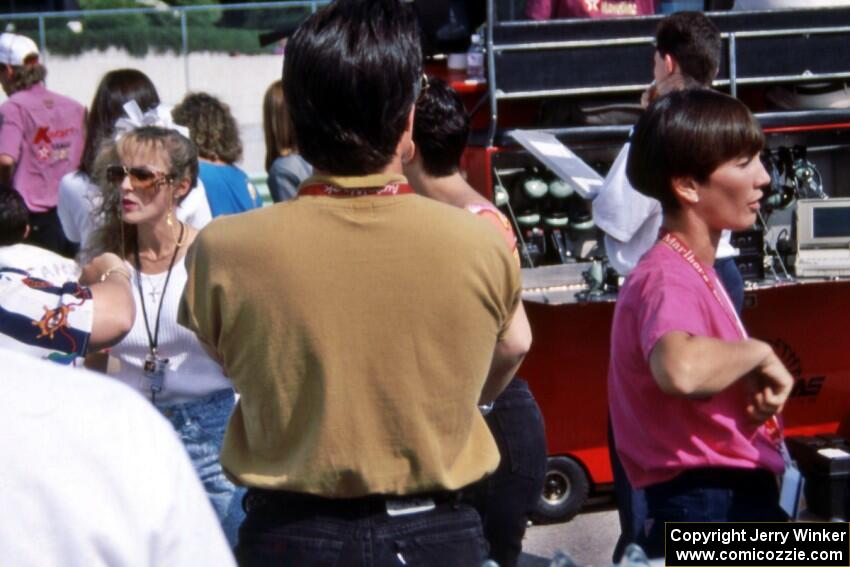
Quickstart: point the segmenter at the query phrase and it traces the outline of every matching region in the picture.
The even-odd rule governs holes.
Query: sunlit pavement
[[[587,512],[580,514],[570,522],[544,526],[533,526],[528,529],[523,544],[523,555],[519,563],[519,567],[546,567],[558,549],[567,553],[580,565],[598,567],[611,566],[611,556],[619,534],[619,525],[616,510],[609,506],[604,509]]]

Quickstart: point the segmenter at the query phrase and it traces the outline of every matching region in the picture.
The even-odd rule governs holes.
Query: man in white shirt
[[[641,194],[632,187],[626,176],[626,164],[630,144],[626,143],[618,155],[593,203],[594,222],[605,232],[604,242],[610,263],[620,275],[627,276],[645,252],[656,242],[662,218],[660,203]],[[641,101],[646,106],[656,97],[676,89],[699,87],[709,88],[718,71],[721,51],[721,40],[719,30],[704,14],[696,12],[681,12],[672,14],[661,21],[656,32],[656,47],[653,70],[654,82]],[[715,267],[736,307],[739,311],[743,300],[743,281],[732,259],[739,252],[728,243],[731,235],[727,230],[720,244]]]
[[[221,529],[182,445],[167,422],[145,400],[125,386],[83,370],[72,370],[0,348],[3,364],[2,379],[7,395],[0,397],[0,449],[2,453],[0,507],[7,512],[0,519],[0,556],[17,565],[109,566],[118,565],[151,566],[182,566],[211,565],[228,567],[235,564]]]
[[[610,262],[620,275],[627,275],[646,251],[656,242],[661,222],[661,207],[657,201],[641,194],[632,187],[626,176],[626,163],[630,144],[626,143],[618,155],[593,203],[594,222],[605,232],[605,243]],[[661,93],[671,88],[687,87],[685,81],[690,81],[697,86],[710,87],[719,67],[721,44],[719,31],[707,17],[700,13],[683,12],[670,15],[661,21],[656,32],[656,50],[654,55],[653,84],[641,99],[644,106]]]

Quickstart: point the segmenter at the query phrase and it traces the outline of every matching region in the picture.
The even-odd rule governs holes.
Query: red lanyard
[[[780,423],[778,416],[774,415],[771,419],[767,420],[764,424],[765,432],[769,439],[775,444],[780,447],[780,452],[788,450],[784,446],[784,440],[783,442],[784,435],[783,428]],[[783,459],[787,456],[783,453]]]
[[[699,274],[718,302],[726,315],[736,327],[742,340],[748,338],[746,331],[732,305],[731,301],[723,288],[718,289],[691,249],[669,231],[663,230],[660,237],[663,242],[676,252]],[[775,416],[764,423],[765,432],[770,439],[779,446],[783,445],[783,434],[779,419]]]
[[[341,198],[345,198],[371,196],[389,196],[415,194],[415,192],[408,183],[394,182],[383,186],[354,188],[348,189],[328,184],[314,184],[301,187],[298,192],[298,196],[325,196]]]
[[[732,305],[731,301],[722,286],[719,290],[699,261],[694,253],[689,247],[670,232],[666,231],[662,231],[661,240],[682,257],[700,276],[706,285],[712,293],[724,312],[737,330],[741,339],[747,339],[748,335]]]

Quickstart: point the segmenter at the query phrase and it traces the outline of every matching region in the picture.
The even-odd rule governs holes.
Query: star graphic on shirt
[[[599,11],[600,7],[600,0],[584,0],[585,5],[587,12],[592,12]]]
[[[43,161],[48,159],[50,156],[50,149],[46,146],[41,146],[38,150],[38,158]]]

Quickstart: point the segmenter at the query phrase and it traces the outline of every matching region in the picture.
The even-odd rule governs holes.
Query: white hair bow
[[[154,126],[175,131],[187,138],[190,137],[189,129],[181,125],[175,124],[172,117],[170,108],[160,105],[149,110],[143,113],[136,100],[131,100],[123,105],[126,116],[118,119],[115,124],[115,136],[116,140],[133,131],[139,128],[147,126]]]

